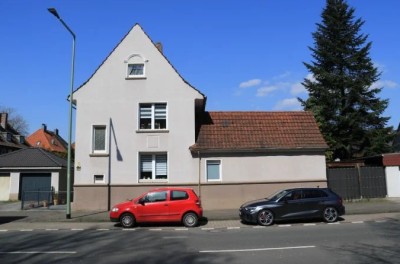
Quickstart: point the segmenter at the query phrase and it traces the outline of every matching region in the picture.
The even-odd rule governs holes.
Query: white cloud
[[[288,98],[280,101],[275,105],[274,109],[277,110],[302,110],[302,108],[301,103],[296,99],[298,98]]]
[[[272,79],[276,80],[280,79],[284,79],[290,76],[292,74],[288,71],[284,72],[284,73],[274,77]]]
[[[256,86],[260,84],[261,83],[261,79],[253,79],[246,81],[239,84],[239,87],[242,88],[247,88]]]
[[[316,80],[313,74],[311,73],[309,73],[305,78],[311,81],[312,82],[316,82]]]
[[[399,84],[391,80],[382,80],[378,81],[371,86],[383,87],[390,88],[395,88],[399,86]]]
[[[278,90],[278,87],[276,86],[264,86],[266,87],[262,87],[258,89],[257,88],[257,92],[256,96],[259,97],[263,97],[268,95],[277,90]]]
[[[303,93],[307,93],[307,91],[304,86],[303,86],[301,82],[298,82],[296,83],[292,85],[291,84],[291,88],[290,93],[293,95],[297,95]]]

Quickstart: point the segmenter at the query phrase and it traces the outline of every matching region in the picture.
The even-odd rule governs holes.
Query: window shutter
[[[141,171],[144,172],[152,172],[152,155],[141,155]]]
[[[207,179],[210,180],[220,180],[220,161],[207,161]]]
[[[156,155],[156,175],[167,175],[167,155]]]
[[[140,108],[140,118],[147,118],[151,119],[152,112],[151,105],[141,105]]]
[[[165,120],[166,118],[166,104],[155,104],[155,119],[161,119]]]

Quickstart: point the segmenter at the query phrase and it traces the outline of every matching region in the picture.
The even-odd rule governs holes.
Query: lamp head
[[[55,8],[48,8],[48,11],[52,14],[58,19],[60,19],[60,17],[57,12]]]

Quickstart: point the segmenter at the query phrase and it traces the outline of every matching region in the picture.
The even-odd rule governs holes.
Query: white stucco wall
[[[387,193],[388,197],[400,197],[400,167],[398,166],[390,166],[385,168],[386,175]]]
[[[138,184],[138,160],[140,152],[166,152],[168,156],[168,183],[192,181],[197,178],[194,174],[196,167],[189,151],[189,146],[195,143],[195,99],[203,99],[202,95],[186,83],[182,79],[139,27],[135,26],[92,77],[83,87],[74,93],[74,98],[77,102],[76,121],[76,139],[75,166],[80,165],[80,170],[75,170],[75,185],[94,184],[94,174],[105,175],[105,183],[118,184]],[[167,131],[157,131],[144,133],[138,130],[139,103],[167,103]],[[105,125],[107,129],[107,156],[97,157],[91,156],[92,130],[92,125]],[[126,79],[127,65],[125,61],[133,54],[138,54],[144,59],[146,79]]]
[[[210,157],[202,159],[202,182],[207,182],[206,171],[206,164],[207,160],[221,160],[221,178],[222,182],[236,183],[243,182],[271,182],[304,181],[326,181],[326,170],[325,157],[322,155],[295,155],[291,156],[285,155],[274,155],[266,156],[253,156],[247,157],[243,156],[239,157]]]

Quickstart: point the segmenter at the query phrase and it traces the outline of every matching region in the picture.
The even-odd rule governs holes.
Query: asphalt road
[[[395,219],[385,221],[357,222],[342,224],[316,224],[280,225],[273,227],[223,228],[196,228],[190,229],[179,227],[166,229],[154,227],[138,229],[93,229],[89,230],[71,229],[66,230],[44,229],[29,229],[13,230],[0,232],[0,263],[107,263],[297,263],[321,263],[325,264],[336,263],[398,263],[400,256],[398,248],[400,241],[400,222]]]

